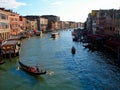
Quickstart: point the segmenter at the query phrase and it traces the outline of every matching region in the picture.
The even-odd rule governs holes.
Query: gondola
[[[58,38],[60,34],[58,33],[60,32],[54,32],[51,34],[51,38]]]
[[[27,72],[33,75],[41,75],[46,74],[46,70],[43,70],[38,68],[34,66],[29,66],[25,65],[19,61],[19,63],[22,69]]]
[[[76,49],[73,47],[72,46],[71,53],[74,55],[76,53]]]

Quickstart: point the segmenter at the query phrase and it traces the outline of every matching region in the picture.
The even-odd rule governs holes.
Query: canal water
[[[68,31],[60,31],[60,37],[56,39],[51,39],[50,37],[50,33],[42,35],[42,37],[33,37],[23,40],[20,53],[20,56],[15,58],[11,60],[6,59],[6,63],[0,66],[0,90],[120,90],[120,69],[116,63],[114,63],[115,59],[112,55],[104,51],[97,51],[93,52],[83,47],[82,43],[74,42],[72,40],[71,32],[70,30]],[[33,76],[25,72],[18,68],[19,67],[18,60],[22,62],[27,65],[39,65],[47,70],[47,74],[45,75],[37,76]],[[71,47],[74,46],[77,50],[75,55],[71,55]]]

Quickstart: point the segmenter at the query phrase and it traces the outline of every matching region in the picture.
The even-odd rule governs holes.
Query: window
[[[8,20],[8,16],[4,14],[0,13],[0,19],[3,19]]]
[[[5,29],[9,28],[9,24],[4,22],[0,22],[0,29]]]
[[[1,19],[7,19],[7,15],[3,14],[2,13]]]

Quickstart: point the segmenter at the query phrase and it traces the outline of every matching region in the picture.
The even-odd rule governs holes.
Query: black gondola
[[[73,47],[72,46],[71,53],[74,54],[76,53],[76,49]]]
[[[27,72],[34,75],[41,75],[46,74],[46,70],[43,70],[38,68],[34,66],[30,67],[32,66],[29,66],[25,65],[19,61],[19,63],[22,69]]]

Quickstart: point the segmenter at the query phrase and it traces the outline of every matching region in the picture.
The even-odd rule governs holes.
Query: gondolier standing
[[[36,68],[36,69],[39,73],[39,68],[37,67]]]

